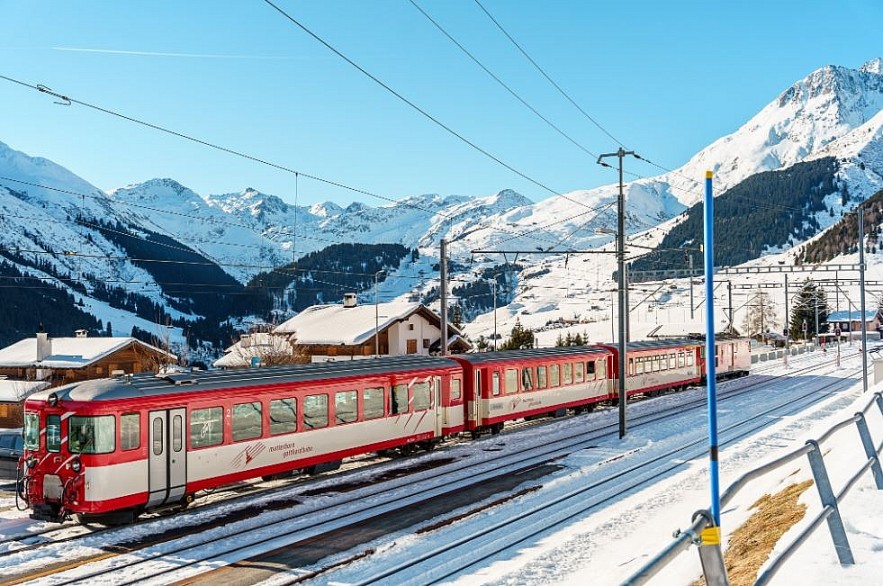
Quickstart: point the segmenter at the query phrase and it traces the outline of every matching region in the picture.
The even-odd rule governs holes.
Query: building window
[[[413,331],[415,327],[413,323],[409,323],[408,325],[408,329],[409,331]]]
[[[423,348],[426,349],[430,348],[430,341],[427,337],[422,340],[423,344]]]

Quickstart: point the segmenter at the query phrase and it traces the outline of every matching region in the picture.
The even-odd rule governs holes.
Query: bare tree
[[[228,355],[228,361],[237,366],[268,366],[304,363],[309,362],[309,357],[301,348],[296,345],[295,340],[285,335],[261,332],[242,335],[238,343],[234,345]]]
[[[760,334],[762,336],[767,332],[778,329],[779,323],[776,318],[775,307],[769,294],[759,290],[753,297],[747,306],[748,310],[744,316],[743,325],[746,335],[751,336]]]

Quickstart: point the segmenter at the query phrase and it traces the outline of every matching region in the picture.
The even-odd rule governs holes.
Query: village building
[[[862,328],[861,312],[857,310],[849,311],[835,311],[828,314],[827,321],[831,333],[836,329],[840,329],[843,336],[850,332],[860,332]],[[878,332],[883,322],[883,316],[879,309],[865,310],[864,321],[867,332]]]
[[[421,303],[398,302],[358,305],[354,294],[347,294],[343,304],[311,306],[274,328],[272,332],[246,335],[238,342],[226,350],[224,356],[212,364],[219,368],[233,368],[281,363],[286,362],[280,352],[287,353],[289,363],[304,363],[362,359],[377,356],[396,356],[410,354],[432,355],[440,353],[441,317]],[[452,353],[469,351],[471,345],[454,326],[448,324],[448,349]]]
[[[0,350],[0,389],[5,389],[0,395],[0,427],[15,426],[10,421],[20,426],[22,401],[30,394],[42,389],[79,381],[156,370],[171,364],[178,364],[176,356],[131,337],[88,337],[85,330],[78,330],[74,337],[51,338],[46,332],[38,332],[34,338],[27,338]]]

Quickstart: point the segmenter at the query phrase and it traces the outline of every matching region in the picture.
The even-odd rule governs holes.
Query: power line
[[[522,54],[549,82],[554,87],[585,117],[600,130],[619,145],[626,149],[625,145],[616,138],[596,120],[591,116],[566,92],[546,72],[506,30],[481,3],[479,0],[474,0],[479,7],[497,27],[512,43]]]
[[[458,41],[439,23],[434,19],[421,7],[417,4],[415,0],[407,0],[424,16],[444,35],[485,72],[515,98],[549,126],[574,145],[588,155],[594,160],[598,156],[590,151],[566,133],[525,100],[500,78],[489,69]]]
[[[508,164],[456,131],[398,92],[345,55],[270,0],[263,0],[285,18],[291,22],[317,41],[384,89],[438,126],[469,146],[517,175],[552,194],[564,197],[561,193],[536,180]],[[571,200],[580,205],[585,205],[575,200]]]

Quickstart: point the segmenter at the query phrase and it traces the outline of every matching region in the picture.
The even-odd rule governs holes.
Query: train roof
[[[633,341],[627,343],[627,351],[633,351],[681,348],[687,346],[700,346],[703,342],[693,339],[683,338],[677,339],[661,339]],[[615,351],[619,351],[619,343],[604,343],[600,346]]]
[[[609,354],[609,349],[597,346],[573,346],[569,347],[560,347],[504,351],[451,355],[451,359],[472,364],[483,364],[503,361],[520,360],[539,358],[571,356],[582,356],[588,354]]]
[[[419,355],[295,365],[215,371],[180,372],[165,374],[144,373],[112,379],[99,379],[80,382],[42,391],[30,396],[28,400],[46,400],[53,391],[61,401],[105,401],[123,399],[152,397],[187,392],[198,392],[226,389],[244,388],[282,383],[294,383],[345,378],[355,376],[369,376],[412,372],[418,370],[431,370],[459,368],[457,363],[449,359]]]

